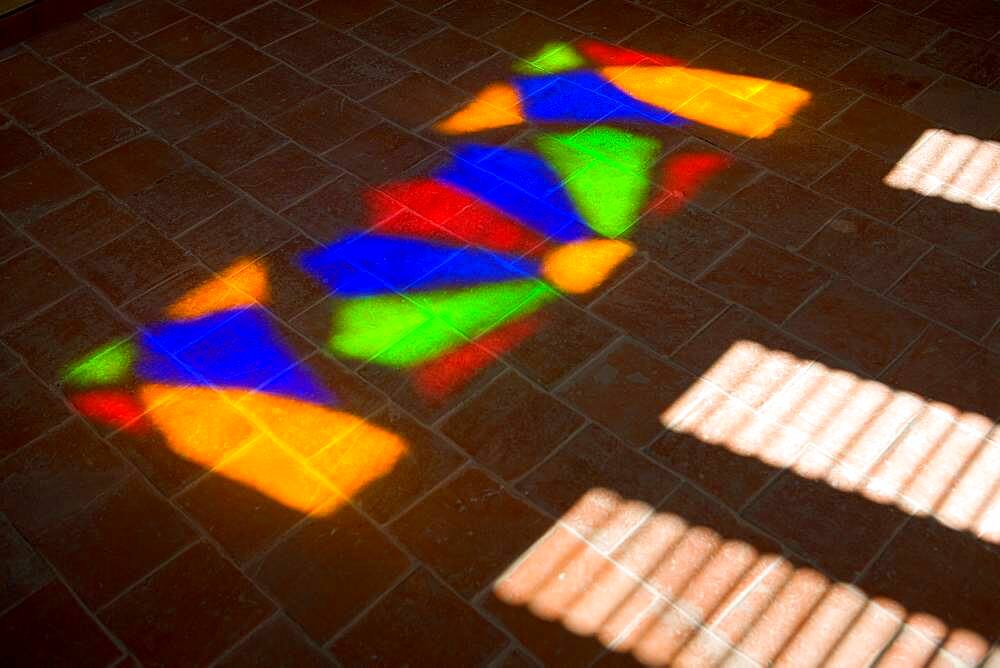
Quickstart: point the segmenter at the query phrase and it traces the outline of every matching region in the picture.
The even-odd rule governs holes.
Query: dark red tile
[[[722,8],[726,4],[726,0],[677,0],[670,2],[648,2],[666,13],[688,23],[696,23]]]
[[[829,274],[811,263],[763,241],[753,237],[743,242],[698,282],[704,287],[752,309],[775,322],[781,322],[805,300],[828,280]]]
[[[840,68],[861,52],[865,45],[834,32],[829,31],[807,22],[801,22],[769,43],[762,49],[763,53],[827,74]]]
[[[775,176],[768,175],[747,186],[716,210],[719,215],[746,227],[773,242],[788,247],[796,247],[801,245],[838,211],[839,205],[800,186]]]
[[[756,500],[747,512],[747,518],[816,562],[838,579],[850,582],[859,575],[870,560],[877,554],[908,516],[891,508],[877,515],[871,512],[871,502],[859,495],[842,492],[823,481],[805,479],[789,471],[785,473]]]
[[[28,371],[21,367],[0,377],[0,385],[4,389],[0,396],[0,417],[3,421],[5,436],[2,443],[3,454],[7,455],[39,436],[55,425],[66,419],[71,414],[64,403],[58,399]],[[4,511],[10,514],[10,509],[4,504]]]
[[[668,269],[685,277],[692,278],[704,270],[716,259],[733,246],[745,235],[744,231],[715,216],[693,207],[687,207],[671,215],[652,211],[646,214],[633,229],[629,239],[648,256]]]
[[[75,163],[84,162],[120,144],[144,134],[146,130],[117,111],[108,107],[101,107],[83,113],[48,131],[43,137],[51,146]]]
[[[400,55],[403,59],[439,78],[448,81],[497,52],[494,48],[451,29],[447,28],[410,47]]]
[[[379,120],[370,110],[355,103],[334,92],[327,92],[305,102],[275,119],[273,124],[287,135],[310,150],[319,153],[327,151],[346,140],[376,124]]]
[[[809,92],[811,96],[808,104],[797,112],[795,119],[816,128],[820,127],[861,96],[860,92],[837,83],[830,79],[813,73],[802,68],[796,67],[781,73],[781,80],[786,83],[800,87]]]
[[[759,48],[795,24],[795,19],[740,0],[707,18],[699,24],[699,27],[721,35],[751,48]]]
[[[991,137],[1000,126],[1000,92],[992,91],[949,77],[942,77],[928,88],[908,105],[908,109],[936,123],[940,127],[950,128],[962,133],[980,137]]]
[[[226,95],[229,100],[261,118],[272,118],[294,107],[302,102],[323,92],[322,86],[295,72],[286,66],[279,65],[230,90]]]
[[[302,71],[310,72],[359,48],[363,43],[350,36],[321,23],[317,23],[286,37],[270,45],[267,52]]]
[[[783,128],[767,139],[747,142],[740,147],[739,152],[789,178],[804,184],[811,182],[842,160],[851,150],[850,146],[826,134],[815,131],[804,125],[794,123]]]
[[[80,509],[130,475],[130,467],[88,428],[82,421],[72,420],[53,430],[27,448],[23,448],[0,464],[0,503],[11,522],[30,540]],[[18,400],[24,401],[31,395],[23,394]]]
[[[872,0],[840,0],[836,2],[817,2],[813,0],[779,0],[774,6],[777,10],[820,25],[832,30],[840,30],[872,9],[876,3]]]
[[[273,66],[276,61],[240,40],[234,40],[225,46],[206,54],[183,66],[183,72],[209,89],[216,91],[224,91],[237,85]]]
[[[404,77],[412,68],[400,61],[366,46],[362,47],[336,60],[315,73],[315,77],[332,88],[355,100],[361,100],[390,84]]]
[[[63,575],[88,607],[97,609],[146,575],[195,538],[195,532],[184,522],[179,513],[138,476],[134,476],[90,505],[51,528],[38,538],[39,549]]]
[[[504,0],[457,0],[437,10],[433,15],[470,35],[479,36],[499,25],[506,23],[515,18],[522,12],[520,8]]]
[[[837,215],[803,248],[802,254],[836,271],[846,275],[856,282],[874,290],[883,291],[889,287],[928,249],[929,245],[890,226],[885,225],[857,212],[848,210]]]
[[[0,262],[4,261],[19,254],[32,246],[31,241],[9,223],[3,222],[0,226]],[[1,364],[0,368],[5,368]],[[0,358],[4,357],[0,354]]]
[[[1000,275],[981,269],[943,251],[934,250],[913,268],[892,291],[892,296],[930,318],[943,322],[976,339],[985,336],[1000,313]]]
[[[921,197],[916,193],[890,187],[884,184],[883,180],[893,167],[893,163],[859,149],[813,185],[814,190],[836,199],[887,222],[894,222]]]
[[[613,288],[592,307],[595,313],[652,346],[661,353],[669,354],[724,309],[724,303],[713,295],[686,281],[678,279],[654,264],[647,264]]]
[[[459,105],[464,100],[464,96],[460,90],[422,73],[412,73],[366,100],[366,105],[386,118],[411,130],[424,125]],[[407,100],[406,104],[400,104],[399,100]]]
[[[38,242],[56,255],[66,260],[72,260],[93,250],[136,225],[136,219],[127,211],[114,203],[104,193],[96,192],[87,195],[30,223],[26,228]]]
[[[432,154],[436,150],[433,145],[413,135],[398,129],[386,123],[382,123],[352,138],[327,154],[332,161],[356,175],[373,183],[380,183],[397,176]]]
[[[1000,45],[953,31],[949,31],[921,53],[917,60],[922,63],[984,86],[988,85],[996,79],[996,73],[1000,68]]]
[[[8,102],[5,107],[9,114],[29,129],[38,131],[46,129],[74,115],[92,108],[99,103],[99,98],[68,78],[62,78]]]
[[[6,581],[5,586],[0,593],[0,606],[6,610],[49,583],[55,577],[51,568],[5,518],[0,518],[0,557],[5,565]]]
[[[264,624],[235,649],[224,657],[217,665],[229,668],[263,668],[276,665],[286,665],[304,668],[332,668],[336,665],[329,656],[309,641],[299,628],[282,616]]]
[[[976,264],[984,264],[1000,247],[1000,231],[996,223],[996,213],[934,197],[928,197],[923,199],[899,221],[899,227],[930,242],[951,250]]]
[[[622,0],[597,0],[587,3],[562,17],[562,21],[583,32],[592,34],[607,41],[616,42],[654,20],[658,16],[650,10]]]
[[[876,375],[901,353],[923,330],[926,325],[924,320],[897,306],[840,278],[829,285],[792,317],[787,326],[790,331],[870,374]]]
[[[200,257],[208,266],[221,271],[238,258],[252,259],[279,245],[291,237],[293,232],[287,223],[241,200],[218,213],[211,218],[180,236],[176,241]]]
[[[507,51],[523,57],[528,57],[537,52],[541,45],[552,41],[569,42],[579,36],[578,32],[564,27],[560,24],[533,13],[525,13],[494,29],[483,37],[488,41]]]
[[[150,226],[138,225],[125,234],[77,260],[75,265],[80,274],[92,283],[117,305],[139,295],[180,270],[191,262],[182,249]]]
[[[125,644],[140,661],[147,664],[191,665],[208,663],[221,654],[271,614],[273,606],[244,576],[207,544],[199,543],[186,551],[116,601],[101,613],[101,619]],[[185,638],[184,642],[177,642],[176,638]]]
[[[304,11],[336,29],[346,30],[380,13],[393,5],[387,0],[372,0],[362,3],[345,3],[338,0],[318,0],[309,4]]]
[[[516,374],[509,372],[492,383],[481,393],[450,416],[442,426],[443,433],[474,457],[484,466],[508,479],[517,478],[544,458],[556,447],[572,434],[583,422],[581,417],[556,400],[536,389]]]
[[[135,41],[160,30],[188,16],[189,15],[172,3],[161,0],[145,0],[141,2],[130,5],[118,11],[100,18],[101,22],[130,40]]]
[[[94,89],[114,104],[127,111],[131,111],[142,107],[189,84],[187,79],[174,69],[163,64],[158,60],[149,58],[138,65],[97,84]]]
[[[507,638],[473,609],[447,589],[425,570],[419,569],[405,579],[330,648],[336,657],[347,666],[374,662],[388,665],[407,663],[430,665],[483,665],[507,645]]]
[[[72,76],[85,83],[93,83],[140,61],[144,56],[142,51],[113,34],[109,34],[64,53],[54,58],[53,62]]]
[[[108,32],[106,28],[84,16],[76,20],[61,25],[31,38],[28,42],[34,51],[46,58],[50,58],[73,48],[102,36]]]
[[[57,69],[28,53],[19,53],[0,62],[0,101],[4,101],[22,94],[60,76]]]
[[[329,517],[312,521],[298,528],[264,557],[256,568],[255,577],[279,602],[288,615],[304,629],[314,641],[323,642],[357,616],[361,610],[390,588],[408,569],[409,559],[371,524],[352,509],[345,506]]]
[[[194,86],[178,92],[145,108],[136,115],[137,119],[162,137],[171,142],[176,142],[190,135],[195,131],[218,121],[233,110],[230,104],[200,86]]]
[[[462,596],[469,599],[495,578],[548,528],[549,521],[531,507],[516,499],[478,469],[470,469],[426,497],[407,513],[391,525],[391,530],[421,559]]]
[[[77,281],[60,265],[48,255],[39,250],[32,249],[13,258],[0,265],[0,285],[5,295],[0,311],[0,322],[4,322],[4,328],[28,316],[34,311],[65,296],[78,286]]]
[[[894,54],[907,58],[911,57],[939,36],[946,29],[943,25],[911,15],[883,5],[878,5],[849,27],[845,33],[851,37]]]
[[[262,47],[303,28],[310,24],[311,20],[301,14],[282,5],[272,2],[240,16],[225,25],[228,29],[251,43]]]
[[[660,414],[676,400],[694,380],[693,376],[654,357],[631,342],[627,341],[615,346],[576,375],[570,384],[559,393],[587,415],[633,446],[643,446],[661,431]]]
[[[123,338],[129,334],[129,326],[90,291],[76,291],[34,317],[4,335],[4,341],[24,358],[29,366],[46,382],[59,383],[68,366],[112,340]]]
[[[938,74],[926,67],[875,49],[870,49],[835,73],[833,79],[860,89],[885,101],[895,104],[902,104],[911,99],[936,79]]]
[[[178,65],[229,41],[229,36],[207,23],[195,17],[188,17],[143,39],[139,43],[143,48],[173,65]]]
[[[0,129],[0,141],[3,145],[4,151],[0,158],[0,174],[4,174],[24,166],[42,156],[45,150],[41,144],[22,130],[13,125]]]
[[[980,37],[989,38],[995,35],[1000,29],[1000,10],[995,3],[988,0],[968,0],[960,5],[944,0],[939,0],[922,12],[921,16],[943,23],[949,26]]]
[[[83,170],[113,194],[119,197],[125,197],[146,188],[170,173],[182,167],[184,158],[172,148],[160,140],[149,137],[144,137],[132,141],[108,152],[93,160],[82,165]]]
[[[364,196],[367,185],[352,175],[344,174],[285,211],[284,215],[294,222],[298,227],[311,236],[321,241],[331,239],[343,232],[355,229],[369,223],[366,219],[367,207]]]
[[[186,152],[212,169],[222,174],[227,174],[250,162],[262,154],[275,148],[285,141],[283,137],[260,122],[245,114],[235,113],[226,116],[221,122],[197,133],[182,142],[178,147]]]
[[[5,213],[14,223],[36,217],[52,207],[77,195],[90,187],[92,183],[75,169],[54,155],[47,155],[29,163],[17,171],[0,180],[0,212]]]
[[[187,168],[168,175],[149,188],[129,196],[126,201],[134,211],[168,237],[173,237],[214,214],[237,199],[236,195],[216,179],[193,168]]]
[[[273,210],[280,211],[309,192],[316,189],[336,176],[335,170],[323,161],[293,145],[286,145],[231,174],[229,178],[234,183]]]
[[[379,48],[391,53],[396,53],[413,44],[440,27],[439,23],[428,17],[399,6],[390,8],[355,27],[352,32],[362,39]]]
[[[267,0],[180,0],[177,4],[203,17],[212,22],[221,23],[263,4]]]
[[[116,661],[122,653],[95,621],[87,614],[64,585],[54,581],[0,617],[0,642],[4,644],[6,660],[13,665],[43,665],[106,666]]]
[[[764,55],[758,52],[725,40],[723,40],[693,60],[690,64],[695,67],[711,69],[734,74],[738,74],[770,79],[777,79],[779,74],[786,70],[789,66],[786,62]]]

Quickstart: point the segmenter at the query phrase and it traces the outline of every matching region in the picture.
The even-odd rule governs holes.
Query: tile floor
[[[88,16],[0,53],[0,556],[0,656],[4,665],[458,665],[1000,665],[1000,290],[1000,5],[992,0],[398,0],[143,0],[108,3]],[[683,208],[646,214],[629,234],[639,251],[588,296],[560,297],[540,311],[531,331],[509,349],[477,348],[489,364],[437,402],[378,359],[349,359],[328,352],[332,297],[297,265],[301,254],[368,223],[371,202],[397,183],[430,175],[460,142],[433,127],[548,43],[590,39],[674,57],[697,67],[785,82],[811,92],[811,101],[788,126],[765,139],[749,139],[700,125],[656,130],[660,165],[692,152],[726,156],[728,169],[684,195]],[[309,368],[334,387],[358,420],[352,447],[307,449],[309,423],[281,441],[202,387],[143,404],[155,418],[170,413],[176,433],[102,424],[67,384],[63,369],[106,342],[135,336],[193,289],[233,275],[240,260],[266,269],[261,310]],[[357,486],[345,471],[368,463],[375,434],[400,434],[406,452]],[[521,145],[538,128],[519,125],[474,137],[489,145]],[[197,431],[212,452],[176,448]],[[216,408],[207,421],[190,412],[190,401]],[[973,146],[955,159],[949,146]]]

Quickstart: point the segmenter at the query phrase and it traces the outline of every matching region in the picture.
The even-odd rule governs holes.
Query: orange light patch
[[[465,107],[435,126],[437,131],[446,134],[461,134],[519,124],[525,121],[519,95],[515,88],[505,83],[496,83],[487,87],[477,95],[475,99]]]
[[[409,451],[405,440],[394,434],[353,416],[345,416],[354,419],[356,427],[332,445],[313,458],[312,462],[323,475],[347,498],[351,498],[372,482],[390,473],[399,461]]]
[[[565,292],[576,294],[589,292],[605,281],[615,268],[632,255],[635,251],[635,247],[624,241],[609,239],[598,239],[571,243],[557,249],[546,256],[542,263],[542,275],[554,286]]]
[[[188,292],[165,311],[168,317],[175,319],[193,319],[224,310],[249,306],[267,302],[269,295],[269,290],[266,270],[259,261],[242,260],[233,264],[216,278]]]

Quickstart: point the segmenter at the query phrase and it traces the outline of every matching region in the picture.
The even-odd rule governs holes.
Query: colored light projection
[[[112,342],[66,368],[62,376],[75,408],[95,422],[140,436],[157,432],[177,455],[207,470],[218,467],[221,474],[305,514],[317,510],[316,484],[304,484],[303,466],[282,466],[279,460],[304,462],[321,452],[338,463],[331,481],[343,502],[374,480],[388,473],[407,449],[405,441],[341,409],[339,400],[281,339],[263,306],[268,301],[268,279],[261,262],[238,262],[214,280],[191,291],[166,309],[168,320],[148,327],[133,339]],[[256,447],[253,457],[241,456],[239,452],[259,445],[266,440],[266,448]],[[324,512],[333,512],[340,504],[324,505]],[[263,463],[251,461],[266,449]]]
[[[547,45],[532,59],[514,65],[523,74],[512,84],[497,84],[437,127],[447,133],[468,132],[518,123],[556,121],[590,125],[579,130],[539,132],[526,148],[466,143],[455,146],[452,159],[429,177],[392,185],[368,193],[369,228],[344,236],[302,258],[302,266],[327,286],[336,298],[328,348],[335,354],[409,372],[420,395],[438,403],[539,327],[538,312],[561,294],[584,294],[600,286],[637,249],[624,239],[645,211],[672,214],[730,162],[716,153],[685,151],[660,164],[662,145],[658,139],[613,125],[621,121],[671,126],[688,122],[684,110],[708,109],[728,95],[731,106],[711,124],[748,135],[765,136],[781,125],[810,96],[804,90],[766,80],[687,69],[676,60],[584,40],[577,48],[562,44]],[[631,83],[621,90],[610,85],[608,77]],[[709,113],[688,116],[704,121]]]
[[[624,121],[673,125],[695,122],[745,137],[765,138],[786,125],[798,110],[809,101],[811,94],[795,86],[758,78],[689,67],[674,59],[586,40],[577,45],[554,43],[546,46],[538,55],[515,68],[524,76],[515,77],[508,83],[495,83],[485,88],[464,108],[437,125],[439,131],[446,134],[461,134],[526,123],[582,123]]]

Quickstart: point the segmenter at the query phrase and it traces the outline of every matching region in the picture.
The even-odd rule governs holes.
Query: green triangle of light
[[[583,67],[587,65],[587,61],[569,44],[562,42],[552,42],[546,44],[535,55],[528,59],[515,62],[512,68],[515,72],[528,75],[549,74]]]
[[[593,230],[606,237],[616,237],[622,235],[633,225],[643,206],[650,187],[650,177],[660,145],[657,140],[608,127],[595,127],[573,133],[543,135],[536,140],[539,151],[564,181],[564,186],[580,214]]]
[[[82,359],[70,365],[63,370],[62,379],[65,384],[76,386],[97,386],[117,384],[123,382],[130,376],[133,363],[136,357],[135,345],[130,340],[118,340],[106,345],[91,353]]]

